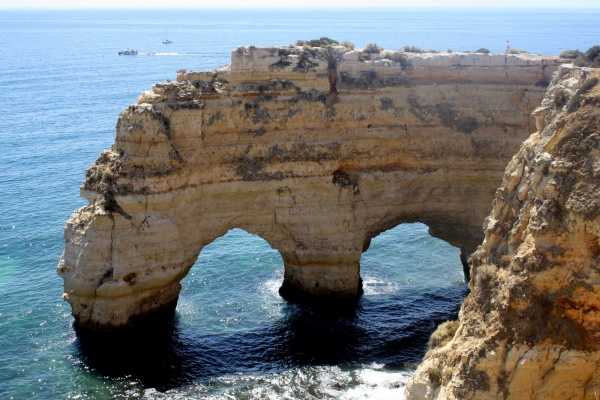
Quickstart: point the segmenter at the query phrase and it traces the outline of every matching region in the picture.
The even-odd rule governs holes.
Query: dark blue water
[[[54,273],[64,245],[61,229],[71,213],[86,203],[78,197],[85,170],[112,141],[118,114],[154,83],[174,78],[177,70],[211,69],[229,62],[230,52],[239,45],[282,45],[323,36],[349,40],[361,48],[371,41],[391,50],[409,44],[444,51],[474,50],[483,47],[502,53],[508,38],[512,47],[547,55],[566,49],[586,50],[600,40],[600,12],[587,10],[293,10],[127,11],[0,11],[0,342],[0,398],[118,398],[129,397],[164,398],[399,398],[404,381],[423,354],[429,335],[438,323],[455,317],[466,291],[456,249],[428,236],[425,225],[402,225],[377,237],[360,262],[366,292],[355,308],[339,311],[303,307],[283,301],[276,293],[284,275],[280,255],[259,238],[236,229],[204,249],[196,265],[185,279],[175,321],[162,331],[147,332],[141,337],[86,338],[75,335],[68,305],[61,300],[62,280]],[[134,47],[142,53],[136,57],[117,56],[119,50]],[[173,43],[162,45],[166,28]]]

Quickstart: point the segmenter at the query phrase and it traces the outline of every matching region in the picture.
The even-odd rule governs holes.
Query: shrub
[[[403,52],[393,52],[395,53],[388,54],[386,57],[391,60],[401,65],[402,69],[405,70],[411,70],[412,66],[407,57]]]
[[[367,44],[364,50],[365,53],[373,54],[375,53],[379,53],[384,50],[383,47],[378,46],[376,43],[370,43],[368,44]]]
[[[444,369],[443,375],[446,380],[446,382],[448,382],[452,379],[453,375],[453,372],[451,368],[448,368]]]
[[[354,50],[355,46],[355,44],[347,40],[344,40],[339,44],[351,50]]]
[[[529,52],[515,48],[510,48],[509,50],[508,48],[507,54],[529,54]]]
[[[578,50],[563,50],[558,56],[561,58],[571,59],[575,59],[585,54]]]
[[[600,67],[600,46],[593,46],[584,53],[577,57],[577,58],[574,62],[575,65],[581,67],[589,67],[596,68]]]
[[[569,113],[575,111],[580,107],[583,95],[590,91],[600,80],[600,79],[596,77],[592,77],[587,79],[571,98],[567,105],[567,110]]]
[[[554,96],[553,103],[555,107],[561,108],[565,105],[566,105],[571,96],[569,91],[563,89],[557,91]]]
[[[441,384],[442,376],[439,366],[431,366],[427,371],[429,379],[429,380],[433,385],[438,386]]]
[[[437,53],[439,52],[435,49],[429,49],[428,52],[431,53]]]
[[[496,275],[497,269],[494,265],[488,265],[482,265],[478,267],[475,271],[475,288],[480,290],[482,292],[487,292],[490,288],[490,284],[494,276]]]
[[[401,49],[405,52],[418,53],[424,53],[424,50],[421,48],[417,46],[412,46],[406,45]]]
[[[429,341],[428,346],[430,350],[435,348],[444,346],[453,338],[455,333],[459,326],[459,320],[453,321],[447,321],[439,325],[435,332],[431,336]]]
[[[450,48],[448,48],[447,51],[447,53],[453,53],[452,49]]]
[[[486,48],[480,48],[477,50],[473,52],[476,53],[480,53],[489,54],[490,52],[490,50]]]
[[[302,46],[307,45],[310,47],[325,47],[329,45],[335,45],[339,44],[339,42],[333,39],[326,37],[321,37],[320,39],[316,39],[305,41],[301,40],[297,40],[296,43],[297,46]]]
[[[600,55],[600,46],[594,46],[592,47],[586,51],[586,57],[589,59],[598,59],[598,58]]]

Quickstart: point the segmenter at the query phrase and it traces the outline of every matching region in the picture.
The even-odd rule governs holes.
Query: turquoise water
[[[361,48],[371,41],[390,49],[409,44],[440,50],[474,50],[483,46],[501,53],[508,38],[513,47],[541,54],[556,54],[563,49],[587,49],[600,39],[600,11],[570,11],[508,10],[366,10],[138,11],[0,11],[0,85],[2,89],[0,132],[0,398],[185,398],[189,396],[215,398],[397,398],[410,371],[423,355],[427,339],[437,323],[456,316],[461,300],[466,294],[457,249],[428,236],[425,225],[402,225],[377,237],[360,262],[366,292],[356,308],[339,313],[286,303],[276,294],[284,273],[280,256],[261,239],[236,229],[204,249],[196,265],[184,281],[175,321],[162,332],[150,332],[143,338],[100,341],[77,337],[68,305],[61,299],[62,281],[54,272],[64,245],[62,230],[70,214],[86,203],[78,196],[85,170],[112,141],[118,114],[154,83],[174,78],[177,69],[211,69],[229,62],[230,51],[239,45],[281,45],[322,36],[351,41]],[[136,57],[118,57],[117,52],[132,46],[142,53]],[[162,45],[165,28],[174,44]]]

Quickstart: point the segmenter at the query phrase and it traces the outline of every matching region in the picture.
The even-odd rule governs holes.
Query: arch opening
[[[369,241],[369,248],[361,255],[361,276],[363,280],[363,289],[366,294],[378,292],[370,284],[377,286],[384,277],[392,281],[406,282],[404,288],[408,290],[424,290],[428,288],[448,288],[464,284],[465,278],[461,258],[461,249],[456,247],[441,239],[431,236],[427,225],[419,222],[413,223],[403,223],[380,233]],[[375,273],[380,279],[368,274]]]
[[[191,327],[208,332],[218,332],[233,331],[246,325],[249,321],[266,320],[279,316],[274,310],[283,300],[279,297],[278,290],[283,279],[283,260],[278,250],[272,248],[266,240],[257,235],[249,233],[241,228],[234,228],[204,247],[201,251],[197,260],[188,273],[180,282],[182,286],[176,311],[179,324],[183,327]]]
[[[455,248],[428,235],[426,226],[422,224],[403,224],[374,237],[369,251],[363,255],[363,271],[366,289],[356,308],[342,313],[308,305],[288,302],[279,296],[278,290],[283,278],[283,261],[281,255],[264,240],[241,229],[234,229],[204,247],[197,261],[183,280],[175,321],[164,331],[149,330],[140,335],[108,340],[82,337],[79,345],[85,362],[101,374],[116,370],[119,376],[127,376],[162,390],[174,390],[193,381],[204,388],[204,383],[222,379],[232,380],[237,385],[249,385],[243,378],[251,373],[260,378],[269,374],[285,374],[294,379],[308,374],[318,380],[331,373],[340,374],[339,370],[332,371],[322,366],[338,365],[350,374],[372,373],[374,369],[387,378],[401,371],[407,371],[421,359],[431,332],[449,315],[455,316],[466,289],[462,283]],[[434,243],[438,260],[455,260],[449,269],[454,271],[453,279],[444,279],[451,284],[437,286],[425,280],[411,287],[397,275],[385,275],[388,271],[412,269],[423,277],[430,261],[424,254],[432,249],[429,243]],[[404,268],[396,263],[405,254]],[[335,381],[342,387],[348,383]],[[391,280],[391,285],[379,284]]]
[[[420,223],[403,223],[372,238],[369,249],[362,254],[360,265],[363,288],[361,303],[363,309],[379,310],[381,316],[373,318],[383,324],[389,323],[386,318],[396,322],[393,330],[402,339],[397,351],[401,354],[417,354],[416,363],[424,354],[430,337],[440,323],[458,318],[458,311],[468,291],[459,254],[461,250],[440,239],[431,236],[427,225]]]

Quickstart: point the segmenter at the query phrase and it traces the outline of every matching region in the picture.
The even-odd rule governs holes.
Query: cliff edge
[[[560,67],[549,87],[541,106],[534,111],[538,130],[527,139],[507,167],[501,187],[497,190],[491,214],[484,220],[485,239],[472,258],[470,293],[462,305],[458,321],[443,324],[432,337],[427,355],[407,385],[406,396],[410,399],[597,399],[600,394],[600,191],[600,88],[598,71],[566,65]]]

